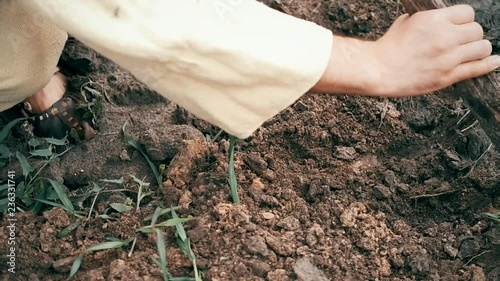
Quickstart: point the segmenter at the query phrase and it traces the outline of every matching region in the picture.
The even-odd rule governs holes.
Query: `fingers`
[[[490,56],[483,59],[469,62],[459,65],[453,72],[451,76],[451,84],[464,80],[484,75],[489,73],[500,67],[500,56]]]
[[[491,55],[492,51],[492,44],[487,40],[481,40],[474,42],[470,43],[456,47],[452,52],[452,56],[453,56],[457,65],[464,63],[483,59]]]
[[[467,5],[456,5],[446,8],[445,7],[442,11],[447,13],[447,18],[453,23],[458,25],[473,22],[475,18],[475,14],[474,10],[471,6]]]
[[[457,44],[461,44],[460,45],[469,43],[481,40],[484,36],[484,32],[482,27],[479,23],[475,22],[472,22],[468,23],[456,26],[456,32]]]

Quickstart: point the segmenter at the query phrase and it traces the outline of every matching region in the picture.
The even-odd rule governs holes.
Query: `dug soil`
[[[88,213],[96,196],[84,198],[97,183],[105,191],[97,196],[89,219],[79,219],[59,208],[47,209],[44,213],[17,212],[17,230],[18,248],[16,280],[66,280],[73,260],[89,246],[104,242],[110,237],[121,239],[137,238],[134,246],[86,254],[74,280],[163,280],[161,271],[150,258],[159,259],[155,235],[136,232],[137,228],[148,224],[142,220],[158,207],[180,206],[179,217],[196,216],[196,220],[184,224],[204,280],[302,280],[307,281],[342,280],[500,280],[500,224],[488,218],[485,213],[500,212],[500,155],[462,102],[442,93],[417,98],[388,100],[338,95],[308,94],[266,123],[249,139],[239,141],[236,146],[235,163],[241,203],[232,205],[227,178],[229,137],[224,133],[214,139],[219,129],[191,116],[181,108],[161,98],[114,64],[74,40],[69,40],[62,58],[63,64],[74,72],[69,81],[73,90],[79,90],[82,84],[89,81],[104,97],[104,115],[97,123],[98,135],[90,141],[76,146],[44,169],[40,175],[62,181],[73,199]],[[337,0],[269,1],[265,3],[285,13],[316,22],[338,33],[372,39],[380,37],[403,10],[396,0]],[[169,272],[174,276],[194,276],[191,264],[175,243],[175,228],[165,228]],[[139,152],[125,143],[120,129],[126,121],[128,133],[143,143],[155,165],[166,164],[164,186],[158,187],[148,164]],[[112,203],[123,203],[129,198],[135,203],[137,194],[131,175],[150,183],[153,193],[144,197],[139,208],[122,213],[106,211],[110,218],[99,218]],[[478,18],[490,38],[498,40],[500,4],[482,0],[485,6],[479,6]],[[28,154],[27,136],[20,129],[7,139],[8,149]],[[5,252],[7,245],[2,242],[0,264],[3,280],[8,280]],[[55,235],[75,220],[83,223],[62,239]],[[100,180],[126,178],[125,188]],[[1,227],[0,241],[8,241],[6,227]],[[31,157],[30,163],[38,169],[44,162]],[[14,156],[8,168],[21,171]],[[5,179],[7,169],[2,169],[0,179]],[[494,41],[496,52],[500,49],[498,41]],[[111,191],[115,189],[128,189],[132,191]],[[8,224],[4,216],[2,225]]]

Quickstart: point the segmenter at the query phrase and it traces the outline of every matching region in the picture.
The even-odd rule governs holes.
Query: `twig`
[[[137,237],[135,237],[132,243],[131,249],[130,250],[128,254],[128,257],[132,257],[131,256],[134,250],[137,239]]]
[[[462,133],[463,133],[470,129],[474,127],[478,124],[479,124],[479,121],[477,120],[475,120],[471,125],[460,131]]]
[[[467,111],[459,120],[456,124],[458,125],[469,115],[471,111],[469,110],[467,110]]]
[[[491,250],[486,250],[476,255],[469,259],[470,260],[466,262],[462,267],[462,268],[468,265],[469,264],[475,259],[481,256],[486,253],[491,252]]]
[[[457,189],[455,190],[448,191],[437,193],[431,194],[427,194],[412,196],[409,198],[412,199],[429,198],[436,197],[453,193],[458,191],[461,189]]]
[[[73,148],[75,146],[72,146],[70,147],[61,153],[51,157],[50,159],[46,161],[33,177],[30,180],[26,186],[29,186],[37,177],[42,170],[54,159],[61,156]]]
[[[494,143],[490,143],[488,147],[476,161],[475,160],[470,170],[467,174],[467,176],[469,176],[477,165],[478,163],[487,153],[492,148],[493,144]]]
[[[90,219],[95,203],[98,196],[101,190],[99,190],[97,191],[90,208],[89,214],[87,218],[83,224],[83,225],[87,225],[86,224]]]
[[[215,142],[218,137],[220,136],[223,131],[223,129],[220,129],[211,141],[214,142]]]

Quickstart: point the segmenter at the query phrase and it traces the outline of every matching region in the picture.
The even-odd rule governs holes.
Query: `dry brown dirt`
[[[73,197],[80,195],[101,179],[112,179],[132,175],[154,184],[152,172],[140,154],[124,142],[119,128],[127,121],[129,133],[144,143],[155,164],[170,164],[169,180],[143,201],[140,211],[114,215],[116,220],[92,219],[62,239],[56,239],[55,234],[77,219],[57,207],[40,214],[18,213],[18,280],[66,280],[73,257],[83,252],[86,247],[103,242],[108,236],[123,239],[138,237],[134,250],[128,257],[129,248],[109,250],[86,255],[74,280],[162,280],[161,271],[151,262],[150,257],[158,258],[155,236],[138,233],[134,230],[144,225],[142,218],[153,213],[155,206],[182,205],[179,215],[198,218],[185,225],[205,280],[462,280],[500,280],[500,226],[482,214],[500,210],[500,158],[494,147],[487,151],[490,141],[475,123],[461,102],[443,94],[407,99],[388,100],[338,95],[306,95],[290,107],[267,122],[249,139],[238,142],[235,158],[241,205],[231,204],[227,175],[228,135],[222,134],[215,142],[207,143],[205,135],[215,136],[218,129],[190,115],[182,109],[160,97],[115,65],[74,40],[70,40],[61,59],[73,73],[69,80],[74,90],[89,79],[100,84],[106,95],[104,116],[97,123],[98,134],[93,140],[75,147],[43,171],[42,175],[63,181]],[[282,1],[266,0],[267,4],[286,13],[310,20],[343,34],[374,39],[381,36],[402,9],[395,0],[330,1],[326,0]],[[166,228],[168,266],[173,276],[193,276],[191,265],[175,245],[174,229]],[[492,3],[477,12],[487,33],[498,38],[498,5]],[[97,197],[96,208],[100,213],[114,202],[122,203],[128,197],[135,199],[136,193],[118,192]],[[27,151],[28,147],[21,134],[13,134],[7,142],[12,151]],[[2,253],[0,268],[5,279],[5,257]],[[88,212],[92,198],[82,203]],[[6,232],[0,232],[0,241],[6,241]],[[19,169],[14,160],[9,169]],[[6,246],[2,242],[0,249],[3,254]],[[3,168],[0,178],[7,174]]]

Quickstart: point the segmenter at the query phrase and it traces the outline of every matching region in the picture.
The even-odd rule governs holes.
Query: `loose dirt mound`
[[[150,257],[158,258],[155,235],[137,234],[136,229],[144,225],[143,218],[153,213],[155,206],[181,205],[180,216],[194,215],[198,219],[185,225],[205,280],[500,280],[500,225],[484,217],[483,213],[500,210],[500,157],[461,102],[442,95],[396,100],[324,95],[307,95],[267,123],[249,139],[238,142],[235,160],[242,204],[230,204],[227,170],[228,136],[223,134],[213,143],[206,142],[204,135],[215,135],[218,129],[189,115],[182,109],[162,99],[112,63],[74,41],[68,43],[63,59],[67,65],[81,71],[69,79],[75,90],[89,79],[100,84],[106,97],[105,116],[98,123],[99,135],[90,142],[77,146],[43,171],[46,176],[64,181],[74,196],[80,195],[100,179],[113,179],[130,174],[154,184],[153,174],[139,152],[124,143],[119,129],[127,121],[129,134],[143,142],[156,165],[169,164],[168,181],[152,195],[145,198],[140,210],[116,215],[116,220],[94,218],[59,240],[54,235],[76,219],[58,207],[38,216],[31,213],[18,213],[18,280],[66,280],[73,257],[82,253],[86,247],[103,242],[109,237],[123,239],[137,237],[137,242],[130,257],[127,249],[115,249],[86,255],[74,280],[162,280],[160,269],[150,261]],[[272,7],[293,15],[314,21],[337,32],[373,39],[383,34],[402,8],[394,1],[327,1],[309,0],[305,1],[264,1]],[[193,276],[191,264],[175,244],[174,229],[166,229],[168,266],[173,276]],[[120,203],[136,194],[124,191],[100,196],[94,206],[101,213],[112,203]],[[500,24],[489,8],[479,11],[480,18],[495,37]],[[27,144],[11,137],[7,144],[12,151],[27,151]],[[5,232],[0,234],[0,241],[7,241]],[[5,256],[1,255],[0,268],[5,265]],[[90,208],[92,198],[83,203]],[[3,242],[0,246],[2,253],[6,246]]]

